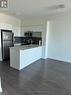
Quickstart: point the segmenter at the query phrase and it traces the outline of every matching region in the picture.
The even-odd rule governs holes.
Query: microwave
[[[26,37],[32,37],[32,32],[28,31],[29,32],[25,32],[24,35]]]

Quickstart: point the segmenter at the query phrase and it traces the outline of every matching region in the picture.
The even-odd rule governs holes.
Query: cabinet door
[[[32,37],[40,37],[41,39],[42,35],[42,32],[33,32],[32,35]]]
[[[21,35],[24,35],[25,32],[30,31],[36,32],[40,31],[41,33],[45,30],[44,29],[42,25],[37,25],[33,26],[30,26],[22,27],[22,30]]]
[[[13,25],[13,30],[12,28],[14,35],[15,36],[21,36],[21,31],[20,27],[14,26]]]

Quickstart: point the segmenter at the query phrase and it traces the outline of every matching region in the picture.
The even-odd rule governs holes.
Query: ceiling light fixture
[[[7,8],[7,2],[8,4],[7,0],[0,0],[0,8]]]

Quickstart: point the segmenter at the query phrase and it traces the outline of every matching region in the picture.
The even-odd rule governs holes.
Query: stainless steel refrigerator
[[[13,34],[11,30],[1,30],[0,33],[0,59],[1,61],[6,60],[8,60],[10,57],[10,47],[14,46],[13,45]]]

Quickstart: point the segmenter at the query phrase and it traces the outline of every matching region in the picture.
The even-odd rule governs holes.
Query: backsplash
[[[14,44],[16,44],[21,43],[22,45],[33,44],[39,44],[39,40],[42,40],[42,38],[36,37],[14,37]]]

